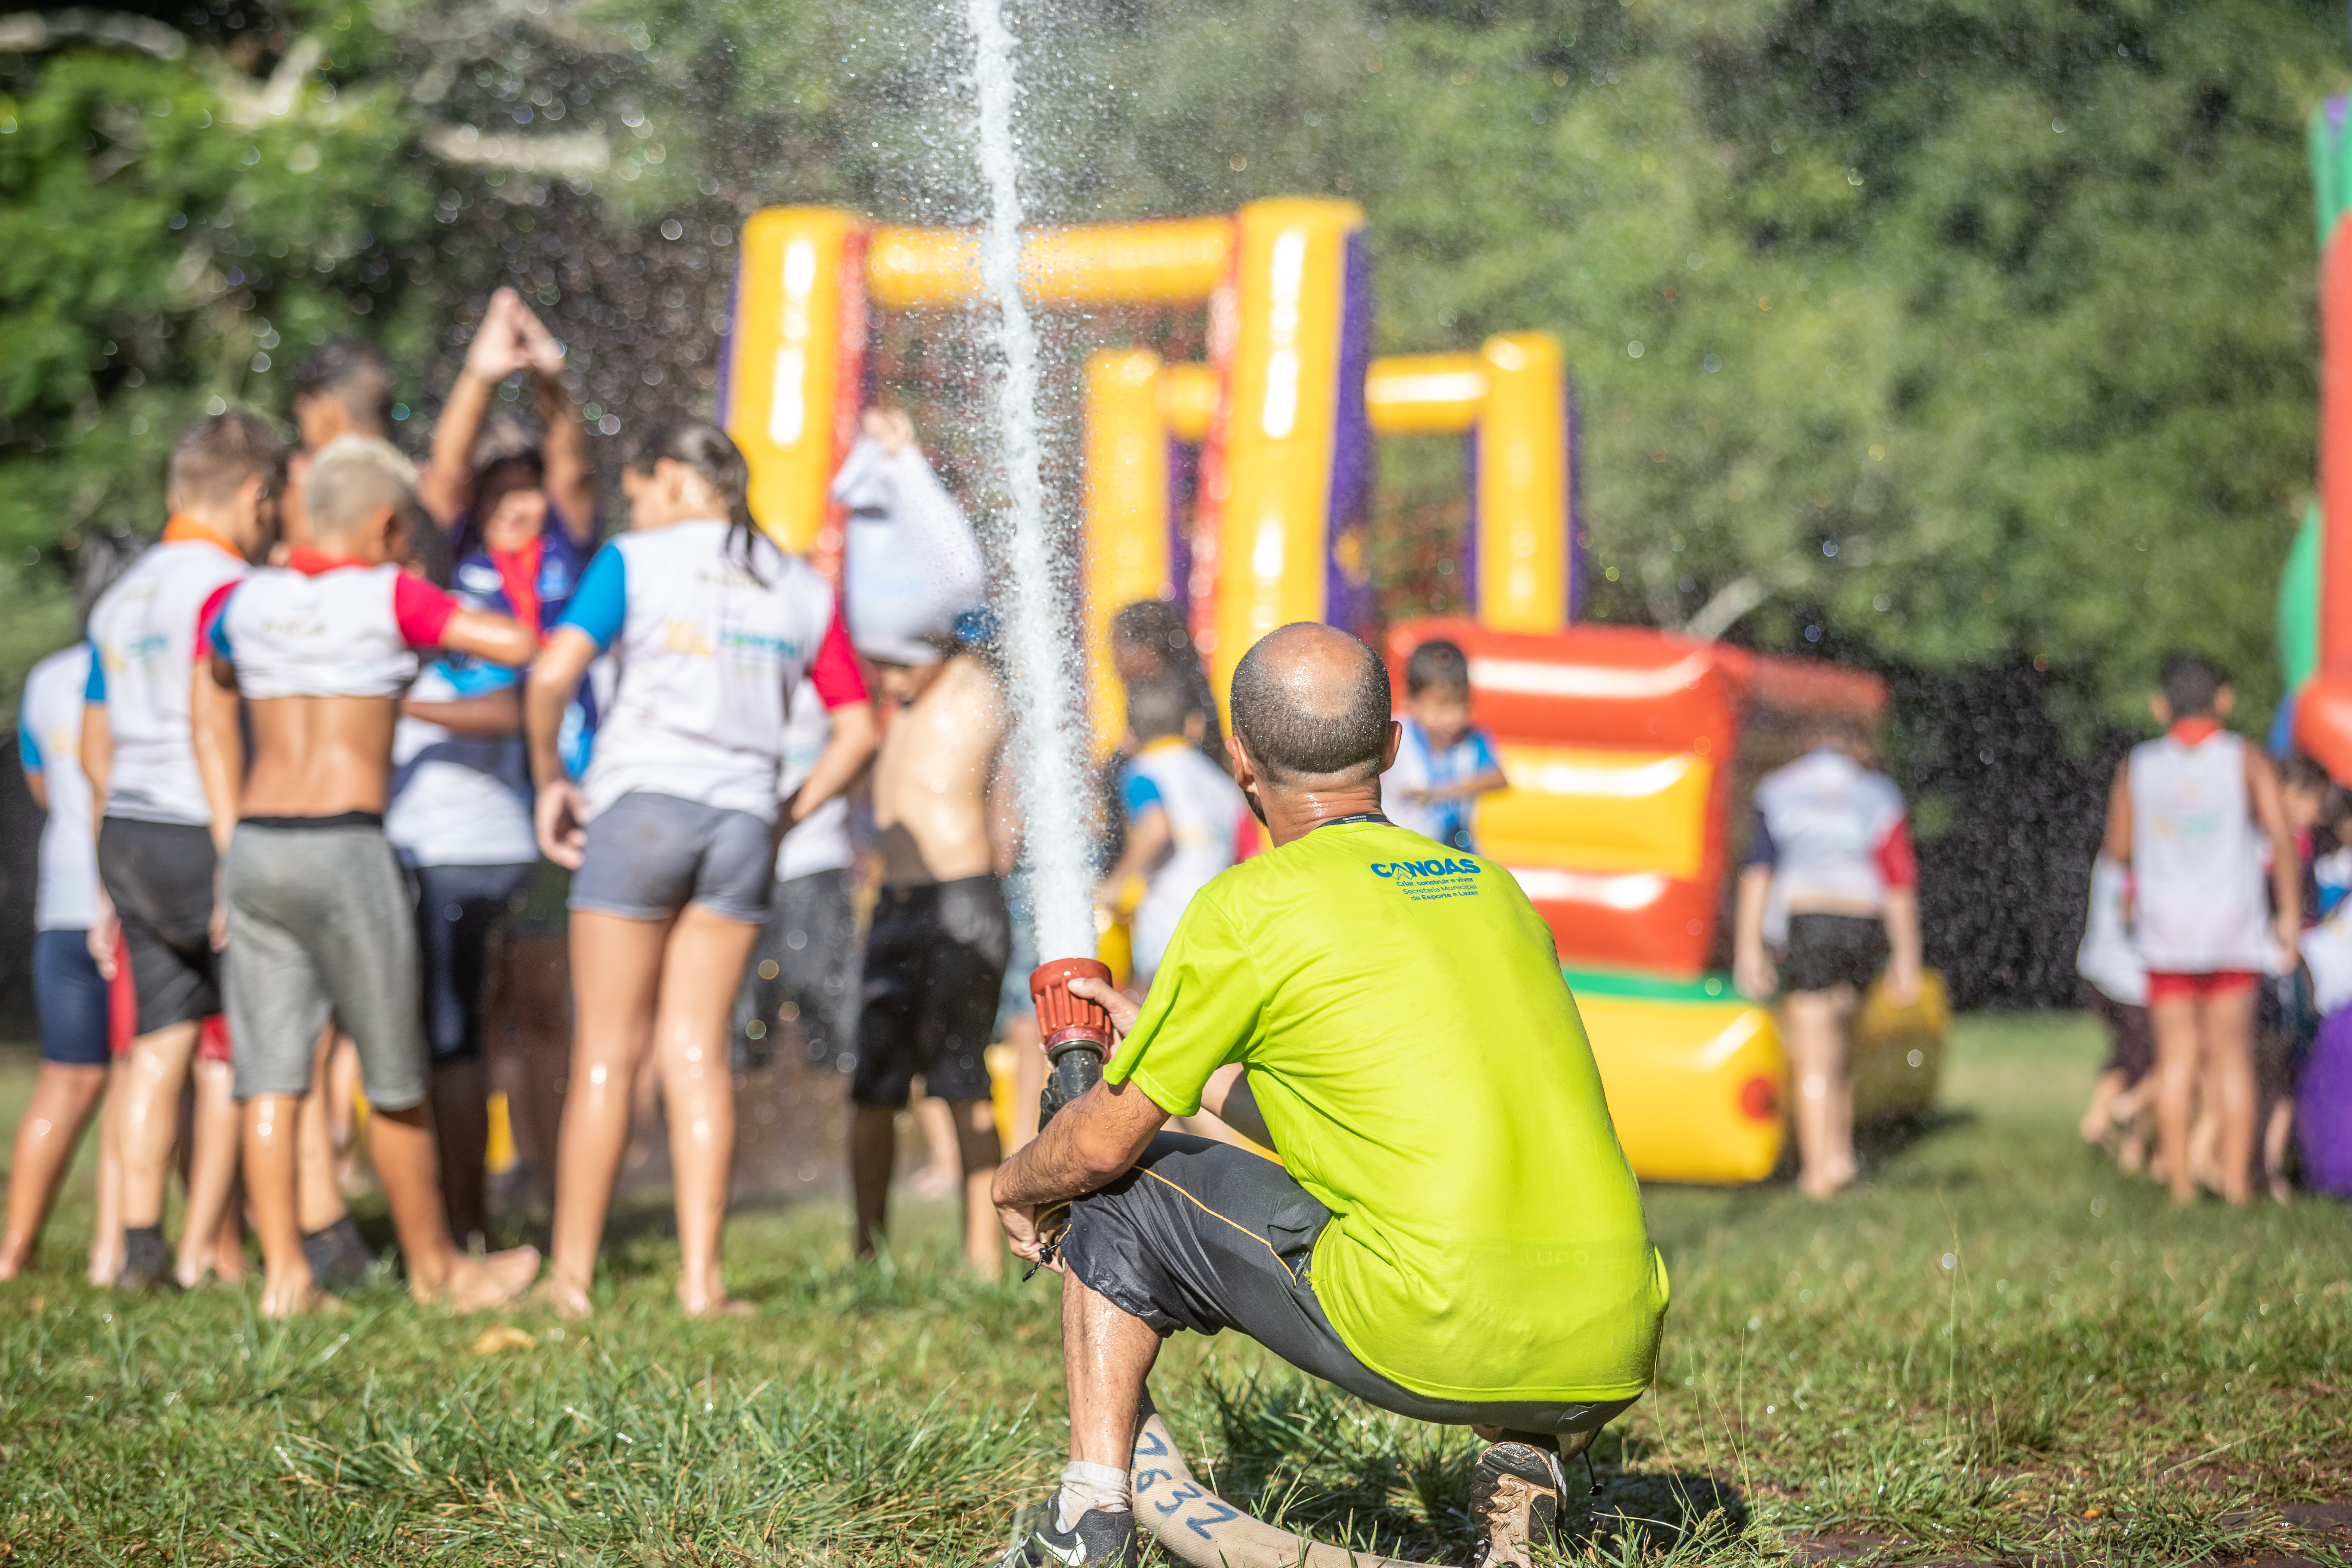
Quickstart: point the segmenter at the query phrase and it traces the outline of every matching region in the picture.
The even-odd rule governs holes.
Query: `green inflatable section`
[[[2323,252],[2338,216],[2352,205],[2352,157],[2346,156],[2347,101],[2338,95],[2324,101],[2312,116],[2307,132],[2308,160],[2313,179],[2318,244]]]
[[[2279,586],[2275,625],[2278,660],[2285,692],[2298,692],[2316,670],[2318,660],[2318,628],[2321,529],[2319,510],[2315,501],[2307,510],[2289,552]]]

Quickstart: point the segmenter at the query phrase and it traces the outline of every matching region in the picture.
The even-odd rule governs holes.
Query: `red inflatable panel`
[[[1884,720],[1888,700],[1887,684],[1876,675],[1827,661],[1722,648],[1724,667],[1751,707],[1792,714],[1836,714],[1876,728]]]
[[[1705,969],[1717,919],[1717,877],[1706,881],[1675,879],[1644,873],[1587,873],[1514,867],[1513,871],[1552,931],[1563,962],[1573,967],[1623,968],[1695,977]]]
[[[2315,676],[2296,697],[2293,740],[2296,749],[2316,760],[2339,783],[2352,780],[2352,673],[2330,672]]]
[[[1403,670],[1411,652],[1423,641],[1445,639],[1460,645],[1470,658],[1474,719],[1499,738],[1547,743],[1690,750],[1727,763],[1737,737],[1734,690],[1725,668],[1724,647],[1641,628],[1580,626],[1555,635],[1492,632],[1462,619],[1408,622],[1391,629],[1387,639],[1393,687],[1401,701],[1405,689]]]

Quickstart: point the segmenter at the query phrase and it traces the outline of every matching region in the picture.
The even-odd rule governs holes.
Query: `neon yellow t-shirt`
[[[1506,868],[1390,825],[1328,826],[1223,873],[1195,895],[1171,942],[1139,1020],[1105,1074],[1113,1083],[1131,1079],[1170,1113],[1192,1114],[1208,1077],[1225,1063],[1247,1063],[1252,1089],[1289,1173],[1335,1215],[1315,1247],[1310,1281],[1335,1329],[1360,1361],[1411,1391],[1440,1399],[1593,1401],[1631,1396],[1649,1386],[1668,1289],[1549,931]]]

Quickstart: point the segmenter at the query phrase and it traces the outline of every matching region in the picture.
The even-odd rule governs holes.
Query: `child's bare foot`
[[[29,1260],[29,1248],[12,1244],[0,1244],[0,1280],[11,1279],[20,1273]]]
[[[547,1278],[541,1282],[532,1293],[535,1301],[559,1316],[572,1321],[583,1320],[592,1314],[593,1307],[586,1290],[567,1279],[561,1274],[551,1270]]]
[[[684,1314],[690,1319],[722,1318],[740,1318],[754,1315],[756,1310],[751,1303],[722,1294],[716,1296],[689,1296],[682,1286],[677,1295]]]
[[[526,1246],[478,1258],[462,1254],[454,1256],[449,1275],[436,1291],[413,1287],[412,1296],[421,1303],[443,1306],[458,1312],[475,1311],[507,1302],[526,1289],[538,1274],[541,1258],[536,1248]]]
[[[305,1268],[274,1282],[266,1279],[260,1306],[261,1313],[267,1317],[284,1319],[337,1304],[318,1291]]]

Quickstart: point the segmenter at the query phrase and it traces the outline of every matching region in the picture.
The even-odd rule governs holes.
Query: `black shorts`
[[[771,1060],[781,1024],[796,1025],[810,1066],[825,1070],[845,1069],[854,1065],[859,982],[856,926],[852,874],[844,868],[820,870],[775,883],[771,898],[771,919],[763,929],[737,1002],[735,1019],[735,1063],[739,1069]]]
[[[1784,985],[1789,992],[1822,992],[1850,984],[1859,991],[1866,990],[1878,977],[1888,955],[1883,922],[1877,918],[1820,913],[1801,913],[1790,916],[1786,954],[1780,968]]]
[[[97,847],[100,875],[120,919],[136,995],[135,1034],[142,1036],[221,1012],[218,957],[210,942],[217,857],[208,827],[108,816],[100,824]]]
[[[988,1100],[992,1093],[983,1055],[992,1033],[1010,945],[1010,921],[1000,883],[991,875],[948,882],[882,889],[874,912],[864,967],[852,1101],[862,1106],[898,1108],[907,1104],[913,1078],[921,1076],[929,1096],[953,1102]]]
[[[2116,1002],[2086,981],[2083,985],[2086,1002],[2109,1030],[2110,1052],[2103,1070],[2121,1073],[2127,1087],[2138,1083],[2154,1067],[2154,1049],[2150,1019],[2147,1007]]]
[[[482,1052],[483,996],[490,970],[491,944],[524,898],[536,868],[534,863],[413,867],[409,871],[416,900],[416,923],[422,964],[422,1011],[428,1047],[436,1066],[478,1060]]]
[[[1381,1408],[1414,1419],[1443,1425],[1483,1425],[1536,1433],[1575,1433],[1597,1428],[1631,1405],[1632,1398],[1598,1402],[1469,1402],[1423,1396],[1368,1368],[1347,1348],[1319,1305],[1309,1277],[1313,1248],[1331,1213],[1272,1161],[1210,1140],[1164,1131],[1154,1138],[1129,1173],[1074,1204],[1060,1257],[1080,1280],[1164,1337],[1181,1329],[1206,1334],[1236,1329],[1291,1364]]]

